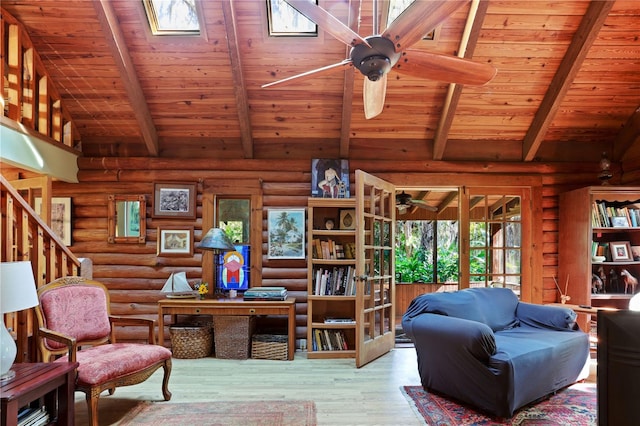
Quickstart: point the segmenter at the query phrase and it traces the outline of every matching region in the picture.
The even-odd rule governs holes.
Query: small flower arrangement
[[[200,299],[204,299],[206,295],[208,292],[208,283],[206,282],[200,282],[195,285],[194,288],[198,293],[200,297]]]

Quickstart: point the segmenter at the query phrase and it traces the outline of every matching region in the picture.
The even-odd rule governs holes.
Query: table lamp
[[[38,305],[38,299],[31,262],[27,261],[21,261],[19,262],[6,262],[0,263],[0,315],[2,318],[2,326],[0,330],[0,382],[8,380],[15,376],[15,372],[10,370],[16,358],[17,350],[16,344],[6,327],[4,320],[4,313],[21,311]]]
[[[219,289],[218,276],[218,272],[220,260],[220,254],[224,251],[235,250],[235,247],[221,228],[211,228],[200,242],[199,249],[212,251],[214,256],[214,297],[224,297],[224,293],[220,287]]]

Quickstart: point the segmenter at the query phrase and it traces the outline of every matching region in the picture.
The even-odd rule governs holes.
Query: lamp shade
[[[33,307],[38,305],[38,298],[31,264],[28,260],[18,262],[6,262],[0,263],[0,313],[16,312]]]
[[[235,250],[234,246],[222,229],[218,228],[211,228],[204,237],[201,241],[198,247],[199,249],[216,251],[229,250]]]

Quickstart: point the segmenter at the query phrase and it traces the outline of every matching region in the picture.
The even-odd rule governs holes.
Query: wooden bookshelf
[[[640,208],[640,187],[591,186],[567,192],[560,195],[559,217],[558,282],[563,291],[566,282],[571,304],[597,307],[626,308],[632,295],[630,291],[625,294],[625,287],[621,272],[626,269],[633,277],[640,278],[640,258],[633,259],[634,246],[640,246],[640,222],[632,217]],[[579,322],[581,327],[588,331],[590,327],[590,319],[588,315],[580,315]],[[593,276],[602,277],[603,288],[592,287]],[[595,255],[604,256],[604,259],[594,259]],[[640,291],[640,285],[634,291]]]
[[[309,198],[308,203],[308,305],[307,344],[308,358],[354,358],[356,353],[356,337],[355,256],[356,229],[341,229],[340,212],[355,211],[355,198],[332,199],[322,198]],[[333,223],[333,229],[326,229],[328,219]]]

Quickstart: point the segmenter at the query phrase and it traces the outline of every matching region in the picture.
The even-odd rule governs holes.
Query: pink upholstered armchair
[[[38,343],[44,362],[79,362],[75,389],[85,393],[88,406],[90,425],[98,426],[97,408],[99,395],[106,389],[112,395],[116,387],[138,384],[150,377],[158,368],[163,367],[164,375],[162,386],[163,398],[168,401],[171,397],[168,386],[171,369],[171,352],[167,348],[155,344],[155,324],[153,320],[141,318],[122,318],[111,316],[109,294],[105,286],[99,282],[79,277],[64,277],[56,280],[38,289],[40,303],[36,310],[39,325],[38,336]],[[124,325],[143,325],[149,328],[149,344],[135,343],[116,343],[113,324]]]

